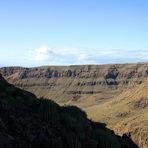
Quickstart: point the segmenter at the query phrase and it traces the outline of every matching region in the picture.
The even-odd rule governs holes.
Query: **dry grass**
[[[116,133],[120,134],[131,132],[133,140],[142,148],[147,148],[148,144],[148,94],[148,84],[146,83],[145,83],[141,85],[134,88],[121,93],[121,94],[115,97],[114,97],[107,102],[106,102],[89,107],[84,108],[84,109],[87,113],[89,117],[90,118],[96,121],[106,122],[108,126],[116,131]]]

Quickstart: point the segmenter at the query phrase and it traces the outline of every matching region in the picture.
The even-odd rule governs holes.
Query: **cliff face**
[[[56,67],[52,66],[46,67],[26,68],[16,67],[10,67],[0,68],[0,72],[10,83],[14,84],[18,87],[28,90],[34,93],[40,97],[44,97],[55,100],[59,102],[66,102],[70,100],[77,100],[84,96],[105,94],[107,90],[107,92],[113,92],[107,98],[114,96],[115,92],[119,93],[121,91],[126,88],[130,88],[136,85],[144,82],[144,80],[148,75],[148,63],[140,63],[136,64],[102,65],[94,65],[74,66]]]

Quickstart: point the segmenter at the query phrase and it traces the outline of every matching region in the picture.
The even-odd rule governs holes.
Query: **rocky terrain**
[[[81,97],[86,96],[98,94],[104,96],[105,93],[111,93],[104,98],[109,98],[115,95],[120,93],[123,89],[130,88],[136,85],[144,82],[144,80],[148,75],[148,63],[139,63],[138,64],[134,64],[100,65],[95,65],[73,66],[65,66],[61,67],[57,66],[29,68],[15,67],[5,67],[0,69],[0,73],[11,83],[18,87],[22,88],[31,92],[35,93],[37,96],[42,97],[42,96],[60,102],[74,101],[81,98]]]
[[[34,95],[26,91],[17,88],[12,85],[8,84],[0,74],[0,147],[3,148],[91,148],[138,148],[131,140],[129,135],[123,135],[122,137],[115,135],[113,131],[106,128],[106,125],[102,123],[94,122],[88,119],[86,113],[77,107],[71,106],[60,107],[60,106],[52,101],[44,99],[39,99]]]
[[[136,64],[124,64],[102,65],[92,65],[70,66],[52,66],[31,68],[13,67],[6,67],[0,68],[0,72],[9,83],[13,84],[18,87],[31,92],[35,94],[39,97],[44,97],[48,99],[51,99],[62,105],[68,104],[71,105],[75,105],[85,110],[90,118],[93,120],[103,122],[107,124],[111,128],[115,130],[115,132],[121,135],[125,134],[129,134],[135,143],[141,148],[148,148],[148,130],[148,105],[147,101],[148,91],[147,87],[148,69],[148,63],[138,63]]]

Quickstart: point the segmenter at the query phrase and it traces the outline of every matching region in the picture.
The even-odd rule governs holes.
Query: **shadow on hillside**
[[[131,134],[130,133],[124,134],[122,135],[124,136],[115,135],[114,131],[110,129],[109,129],[105,126],[108,126],[104,123],[95,122],[90,120],[91,124],[93,128],[99,128],[100,130],[100,128],[107,131],[108,132],[118,137],[118,139],[120,142],[122,148],[140,148],[132,141],[131,137]]]

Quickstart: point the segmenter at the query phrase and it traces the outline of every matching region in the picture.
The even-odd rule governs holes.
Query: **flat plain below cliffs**
[[[39,97],[43,97],[49,99],[51,99],[62,105],[66,104],[75,105],[80,107],[87,112],[88,116],[93,120],[103,122],[116,131],[116,133],[121,134],[121,135],[125,133],[131,136],[134,142],[141,148],[148,148],[148,80],[147,82],[148,74],[148,63],[137,63],[135,64],[123,64],[101,65],[91,65],[69,66],[48,66],[31,68],[15,67],[6,67],[0,68],[0,72],[9,83],[13,84],[18,87],[31,92],[35,94]]]

